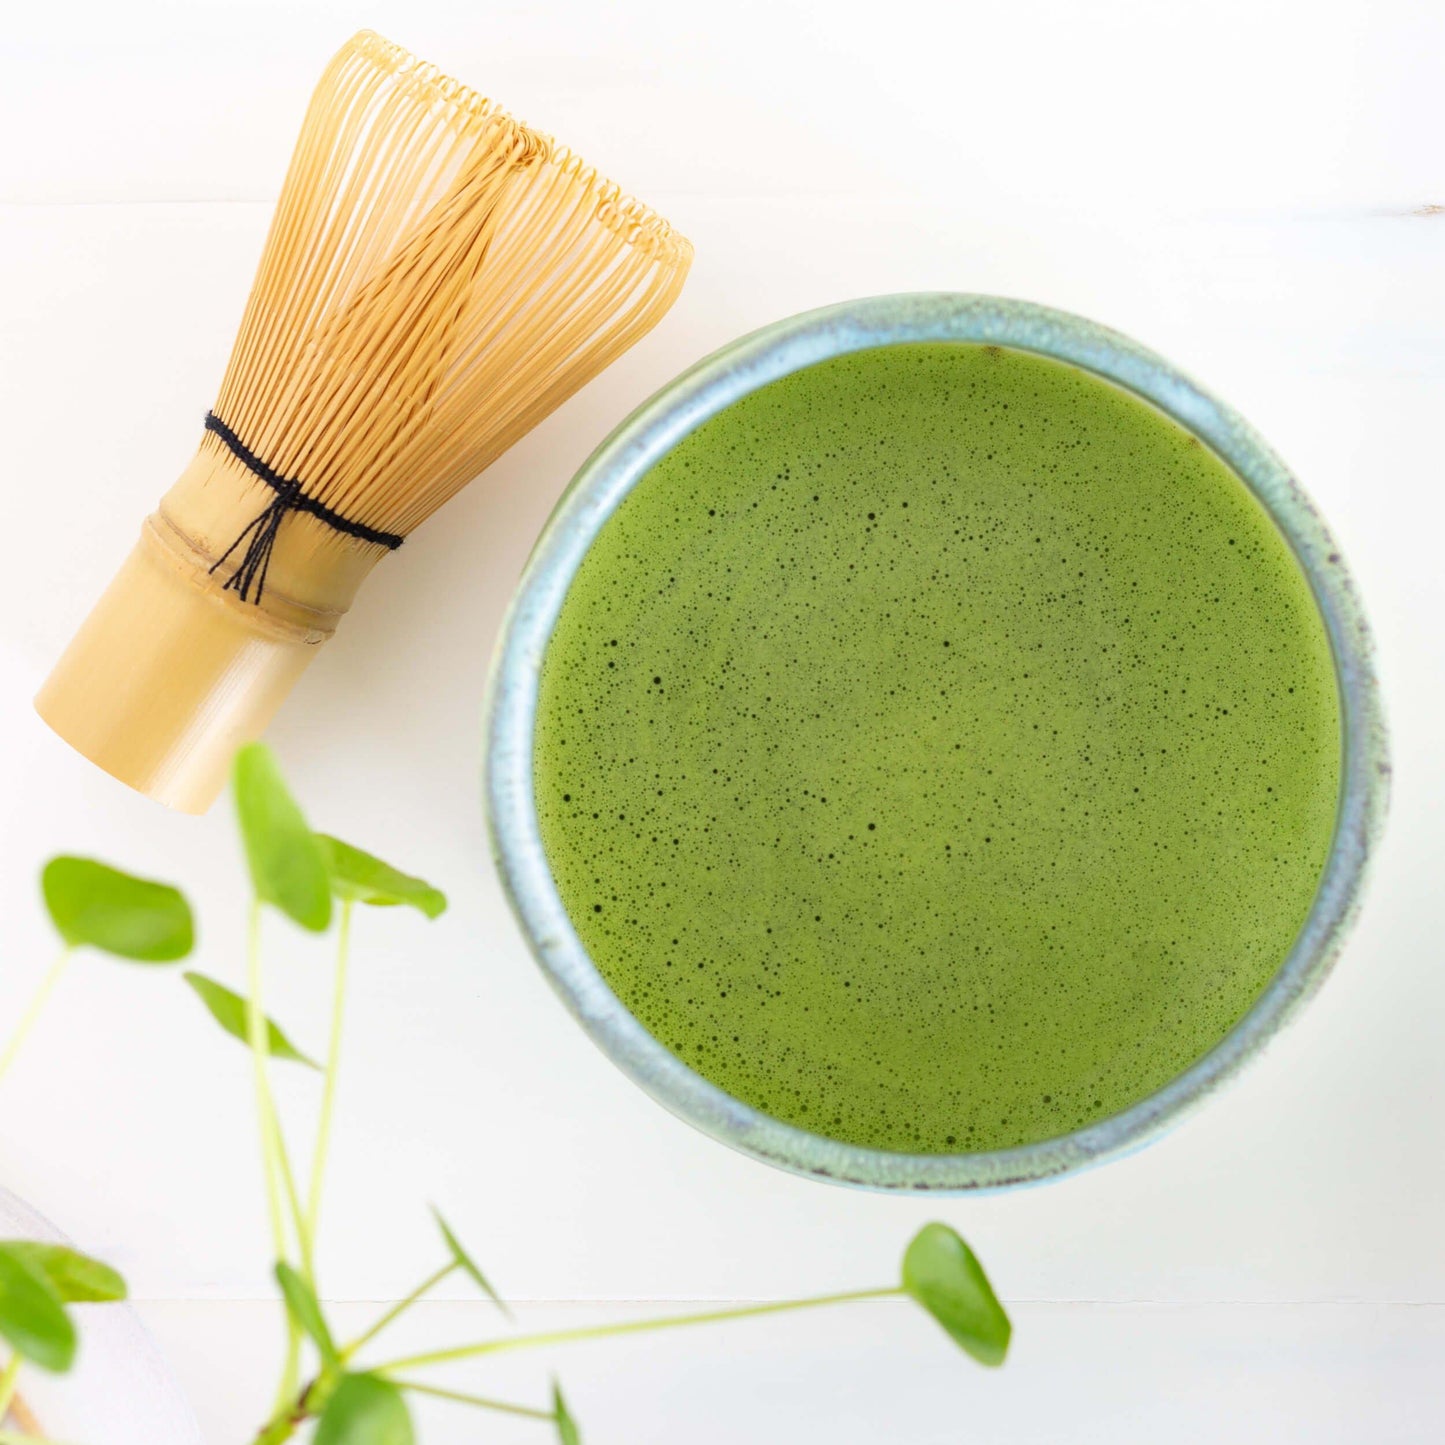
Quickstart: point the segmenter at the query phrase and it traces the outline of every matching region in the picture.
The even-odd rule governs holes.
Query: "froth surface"
[[[1214,454],[1147,404],[1082,371],[1000,348],[934,344],[887,347],[826,362],[762,388],[709,421],[650,470],[604,527],[572,584],[545,658],[535,739],[536,797],[549,864],[583,944],[621,999],[662,1043],[723,1089],[777,1117],[843,1141],[905,1151],[962,1153],[1054,1136],[1118,1111],[1157,1089],[1222,1039],[1279,966],[1308,910],[1330,842],[1338,785],[1339,707],[1326,635],[1302,574],[1262,509]]]

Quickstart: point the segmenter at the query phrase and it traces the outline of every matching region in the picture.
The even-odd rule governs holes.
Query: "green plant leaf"
[[[569,1412],[559,1385],[553,1380],[553,1417],[561,1445],[581,1445],[581,1437],[579,1429]]]
[[[477,1285],[497,1306],[508,1319],[512,1318],[511,1311],[462,1245],[437,1208],[432,1205],[432,1212],[455,1263],[466,1272]]]
[[[313,1445],[415,1445],[415,1436],[410,1416],[400,1390],[388,1381],[372,1374],[348,1374],[343,1377],[325,1408],[313,1439]]]
[[[42,873],[42,894],[52,922],[67,945],[91,947],[134,962],[169,963],[187,956],[195,945],[192,912],[184,896],[172,886],[138,878],[91,859],[61,855],[48,861]]]
[[[119,1301],[127,1298],[127,1285],[118,1272],[102,1262],[66,1246],[26,1241],[7,1243],[3,1248],[29,1265],[33,1271],[45,1279],[63,1303],[95,1303]]]
[[[292,1266],[281,1260],[275,1265],[275,1277],[281,1289],[288,1312],[298,1327],[315,1343],[324,1363],[331,1368],[339,1365],[339,1355],[315,1292],[306,1280]]]
[[[260,899],[275,906],[303,928],[323,933],[330,924],[332,903],[330,880],[322,849],[285,784],[272,753],[263,744],[252,743],[240,748],[233,762],[232,779],[239,824],[255,892]]]
[[[77,1347],[76,1332],[59,1295],[44,1276],[7,1242],[0,1245],[0,1334],[20,1355],[46,1370],[59,1373],[69,1370],[74,1360]]]
[[[317,838],[327,862],[333,892],[340,899],[376,906],[410,905],[431,919],[438,917],[447,908],[447,900],[442,892],[423,880],[406,874],[368,853],[329,835],[318,834]]]
[[[249,1048],[246,999],[225,986],[194,971],[187,971],[183,976],[221,1028]],[[275,1022],[267,1016],[265,1023],[268,1051],[271,1056],[284,1060],[297,1062],[310,1068],[319,1070],[319,1064],[298,1050]]]
[[[986,1366],[999,1366],[1005,1359],[1011,1335],[1011,1324],[975,1254],[954,1230],[939,1222],[925,1225],[911,1241],[902,1260],[902,1289],[922,1305],[967,1353]]]

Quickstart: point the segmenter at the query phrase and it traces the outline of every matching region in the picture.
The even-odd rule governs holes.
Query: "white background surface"
[[[436,1258],[425,1202],[438,1200],[528,1322],[604,1317],[649,1300],[750,1299],[887,1282],[910,1230],[938,1215],[970,1236],[1017,1317],[1015,1356],[997,1375],[975,1370],[920,1318],[891,1304],[471,1368],[470,1385],[540,1392],[556,1366],[592,1445],[711,1442],[1433,1441],[1445,1437],[1445,1068],[1440,867],[1445,848],[1441,419],[1445,401],[1445,213],[1445,44],[1445,11],[1432,0],[855,3],[175,4],[138,0],[92,7],[31,3],[10,10],[0,37],[0,486],[0,787],[3,791],[0,1014],[14,1013],[51,953],[33,879],[48,852],[81,850],[184,883],[200,906],[202,968],[237,981],[242,910],[238,856],[224,807],[203,821],[170,816],[80,763],[31,714],[30,695],[193,447],[218,383],[303,105],[330,52],[359,24],[371,24],[560,135],[674,220],[698,246],[690,286],[658,331],[523,442],[379,571],[271,734],[315,821],[445,884],[454,908],[440,924],[378,913],[361,920],[342,1111],[321,1261],[324,1293],[351,1303],[398,1297]],[[1095,1173],[1013,1196],[949,1202],[875,1197],[792,1179],[713,1145],[654,1106],[607,1063],[564,1014],[522,947],[487,861],[478,797],[479,711],[485,666],[508,591],[557,493],[606,429],[686,364],[758,323],[848,296],[925,287],[1015,294],[1089,314],[1153,345],[1246,413],[1293,465],[1343,540],[1377,630],[1397,765],[1393,819],[1362,920],[1334,977],[1305,1017],[1237,1087],[1157,1147]],[[176,977],[83,960],[66,981],[0,1109],[0,1178],[126,1273],[217,1445],[246,1440],[266,1405],[277,1350],[245,1056],[218,1039]],[[270,932],[274,1007],[303,1045],[321,1045],[324,954],[276,924]],[[542,1429],[446,1409],[424,1413],[426,1443],[544,1440]],[[493,1318],[458,1293],[417,1320],[416,1337],[444,1343],[489,1332]],[[315,1091],[302,1077],[284,1095],[299,1133]]]

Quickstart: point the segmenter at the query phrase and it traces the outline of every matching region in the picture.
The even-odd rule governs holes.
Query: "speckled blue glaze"
[[[1338,548],[1313,505],[1281,462],[1245,421],[1151,351],[1090,321],[1029,303],[982,296],[924,293],[852,301],[794,317],[744,337],[692,367],[635,412],[599,447],[574,478],[539,539],[512,604],[495,654],[488,699],[485,791],[493,852],[507,891],[533,952],[571,1010],[607,1054],[657,1100],[701,1129],[744,1152],[798,1173],[874,1189],[956,1193],[1000,1189],[1051,1178],[1133,1150],[1157,1136],[1238,1072],[1297,1011],[1330,971],[1358,904],[1367,862],[1383,826],[1389,781],[1386,739],[1368,628]],[[1033,352],[1091,371],[1147,399],[1209,445],[1241,478],[1273,518],[1308,578],[1330,639],[1341,698],[1342,758],[1339,805],[1331,850],[1312,908],[1291,951],[1252,1009],[1216,1047],[1165,1087],[1123,1112],[1065,1136],[1004,1150],[966,1154],[911,1155],[843,1144],[774,1119],[725,1094],[660,1045],[624,1008],[586,953],[564,909],[545,859],[533,799],[533,735],[542,659],[571,580],[597,533],[633,485],[680,439],[740,397],[788,373],[834,356],[878,346],[923,341],[987,343]]]

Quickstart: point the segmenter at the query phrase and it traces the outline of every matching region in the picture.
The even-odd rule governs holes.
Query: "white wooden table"
[[[541,1391],[555,1366],[593,1445],[704,1442],[1425,1442],[1445,1438],[1445,980],[1440,865],[1445,854],[1442,445],[1445,357],[1445,22],[1435,0],[1120,0],[950,4],[408,3],[18,4],[0,32],[0,434],[4,450],[0,551],[1,1014],[14,1012],[51,952],[33,879],[49,852],[78,849],[184,882],[201,907],[203,968],[236,979],[242,918],[237,853],[226,808],[201,821],[170,816],[79,762],[30,713],[30,696],[156,498],[188,459],[218,382],[305,97],[332,48],[369,22],[562,136],[667,214],[697,242],[698,262],[683,299],[657,332],[520,445],[382,569],[275,727],[272,738],[315,820],[445,884],[454,906],[442,923],[379,915],[363,920],[321,1279],[344,1319],[403,1293],[436,1257],[425,1203],[438,1200],[528,1321],[590,1320],[664,1301],[759,1299],[887,1281],[911,1229],[938,1215],[972,1238],[1016,1315],[1016,1351],[1005,1371],[985,1375],[900,1304],[591,1348],[469,1372],[473,1386]],[[614,422],[686,364],[757,323],[848,296],[927,287],[1023,295],[1110,322],[1171,357],[1247,414],[1293,464],[1342,537],[1377,628],[1398,766],[1393,818],[1362,921],[1336,974],[1305,1018],[1234,1090],[1157,1147],[1095,1173],[1014,1196],[951,1202],[875,1197],[795,1180],[717,1147],[653,1106],[598,1054],[553,999],[518,938],[486,858],[479,802],[479,700],[497,622],[533,537],[572,471]],[[245,1440],[267,1401],[277,1346],[244,1054],[223,1044],[174,978],[89,960],[74,969],[7,1090],[0,1129],[3,1181],[126,1272],[216,1445]],[[305,1044],[320,1042],[327,984],[323,957],[277,925],[271,962],[276,1010]],[[445,1408],[423,1412],[426,1443],[544,1440],[545,1432]],[[460,1289],[417,1319],[417,1336],[449,1341],[489,1330],[491,1315]],[[295,1078],[284,1097],[299,1130],[315,1088]]]

